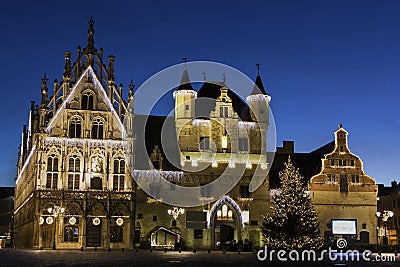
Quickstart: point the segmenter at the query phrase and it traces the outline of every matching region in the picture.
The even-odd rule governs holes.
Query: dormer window
[[[90,91],[85,91],[82,96],[81,109],[86,110],[93,110],[93,106],[94,97],[92,92]]]

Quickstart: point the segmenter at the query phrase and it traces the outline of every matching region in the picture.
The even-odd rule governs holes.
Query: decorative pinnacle
[[[132,80],[131,78],[129,85],[128,84],[128,88],[131,89],[129,90],[133,92],[133,91],[135,87],[135,85],[133,85]]]
[[[223,76],[223,83],[227,82],[226,81],[226,76],[225,71],[222,76]]]
[[[338,124],[338,128],[341,129],[342,128],[342,124]]]
[[[259,76],[260,72],[260,64],[258,63],[255,65],[257,66],[258,74]]]
[[[42,79],[41,78],[42,83],[42,87],[46,87],[47,85],[48,78],[46,77],[46,73],[44,73],[44,75]]]

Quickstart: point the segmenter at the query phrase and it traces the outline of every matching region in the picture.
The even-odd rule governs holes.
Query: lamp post
[[[384,238],[383,243],[388,243],[388,241],[386,236],[386,232],[388,224],[388,219],[392,217],[393,217],[394,213],[391,211],[386,210],[382,212],[376,212],[376,216],[378,219],[378,226],[379,228],[380,217],[381,219],[383,224],[384,230]]]
[[[52,208],[48,208],[48,212],[54,217],[54,233],[53,246],[53,250],[57,249],[56,248],[56,235],[57,237],[56,231],[56,227],[57,219],[58,215],[64,213],[65,209],[65,208],[56,205]]]
[[[170,216],[171,214],[175,221],[177,219],[180,214],[184,214],[184,209],[176,207],[173,207],[173,209],[168,209],[168,213]]]

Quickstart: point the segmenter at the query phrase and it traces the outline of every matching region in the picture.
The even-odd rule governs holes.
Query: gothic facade
[[[123,98],[122,85],[116,86],[114,72],[114,56],[108,56],[108,63],[104,63],[103,48],[97,50],[94,45],[94,21],[90,20],[86,47],[82,49],[78,46],[76,62],[71,62],[71,52],[66,52],[64,70],[61,82],[54,80],[52,96],[49,96],[48,81],[46,74],[42,80],[40,106],[31,101],[28,126],[24,126],[19,154],[15,204],[15,247],[54,248],[131,248],[148,239],[154,247],[170,247],[179,242],[191,247],[212,248],[233,240],[251,243],[255,246],[261,246],[261,231],[258,225],[262,220],[262,215],[268,208],[268,179],[264,180],[265,174],[258,189],[250,194],[249,185],[256,168],[261,161],[261,173],[266,173],[267,165],[265,150],[270,98],[266,93],[259,74],[252,93],[245,102],[236,95],[223,83],[205,82],[203,88],[197,92],[192,88],[186,68],[183,72],[182,83],[174,93],[176,112],[173,120],[175,140],[180,149],[179,156],[179,165],[188,167],[190,171],[180,171],[167,160],[156,132],[165,118],[150,117],[146,124],[154,128],[143,136],[134,130],[141,125],[140,116],[133,114],[134,101],[133,84],[129,84],[129,95],[126,102]],[[225,170],[243,168],[244,176],[226,195],[216,198],[210,188],[199,189],[193,196],[201,202],[197,207],[183,208],[164,204],[159,192],[165,190],[157,179],[162,176],[170,182],[170,192],[177,186],[193,187],[213,183]],[[215,100],[205,116],[198,117],[194,110],[202,105],[196,102],[197,94],[208,95]],[[135,179],[148,180],[148,188],[137,186]],[[148,162],[140,162],[139,153],[148,154]],[[128,159],[125,152],[128,146],[134,154]],[[147,138],[143,145],[136,145],[136,139]],[[212,151],[217,155],[213,159],[208,156]],[[195,169],[208,163],[209,168]],[[182,213],[173,214],[177,210]]]

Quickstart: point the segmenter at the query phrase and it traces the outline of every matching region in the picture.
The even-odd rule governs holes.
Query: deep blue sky
[[[150,1],[106,1],[8,1],[2,4],[0,11],[0,29],[1,33],[0,66],[2,102],[0,106],[2,118],[0,165],[0,186],[12,186],[16,172],[17,153],[22,125],[27,123],[30,100],[40,100],[40,79],[45,71],[50,79],[61,79],[64,62],[64,51],[72,51],[74,61],[77,45],[85,46],[87,37],[87,21],[91,14],[94,18],[96,47],[104,47],[105,55],[116,54],[116,72],[117,82],[127,85],[131,77],[137,86],[156,72],[176,63],[181,63],[181,58],[187,56],[189,60],[212,60],[235,67],[254,79],[256,74],[255,63],[261,63],[261,73],[268,92],[272,97],[272,105],[277,127],[278,145],[282,145],[282,140],[295,140],[295,149],[299,152],[310,151],[332,140],[338,123],[342,123],[349,132],[350,149],[364,160],[364,170],[380,183],[387,183],[396,178],[400,178],[400,121],[399,117],[400,81],[400,1],[303,0],[245,1],[236,4],[230,1]]]

